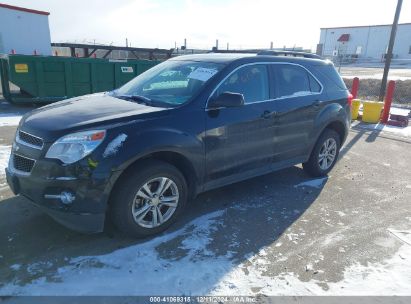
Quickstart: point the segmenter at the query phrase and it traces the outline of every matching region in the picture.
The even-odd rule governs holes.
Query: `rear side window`
[[[308,95],[315,93],[319,93],[321,91],[321,87],[317,80],[308,73],[304,68],[294,65],[285,65],[274,65],[275,72],[275,76],[277,88],[277,98],[292,97]]]
[[[250,103],[267,100],[269,99],[269,94],[268,73],[266,65],[259,64],[255,65],[250,65],[242,67],[237,70],[228,77],[218,88],[216,92],[215,97],[225,92],[241,93],[244,97],[245,103]]]
[[[338,89],[345,90],[347,89],[342,79],[332,64],[326,64],[322,65],[315,66],[313,67],[331,82],[329,83],[333,86],[330,88],[327,87],[327,89],[334,89],[332,88]]]

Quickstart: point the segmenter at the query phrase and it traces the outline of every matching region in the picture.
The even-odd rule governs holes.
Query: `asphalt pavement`
[[[230,250],[230,259],[234,265],[243,265],[243,271],[247,274],[247,258],[259,252],[264,248],[268,262],[264,267],[264,276],[274,278],[285,272],[295,274],[302,283],[315,279],[323,290],[327,290],[329,284],[343,280],[346,268],[356,264],[364,265],[383,261],[393,256],[404,243],[390,233],[389,229],[410,229],[411,223],[411,140],[357,128],[351,131],[341,153],[340,160],[327,179],[314,181],[314,185],[304,184],[313,180],[298,166],[290,168],[202,194],[191,202],[183,216],[166,234],[179,230],[195,219],[219,210],[225,210],[219,225],[209,233],[207,249],[216,256],[226,256]],[[0,289],[10,283],[22,286],[40,278],[52,280],[56,271],[74,258],[81,256],[98,256],[147,242],[147,240],[135,240],[121,236],[109,223],[104,233],[89,235],[76,233],[61,226],[21,196],[14,196],[5,184],[4,174],[0,173]],[[184,258],[187,252],[181,249],[185,238],[178,234],[153,249],[162,259],[172,261]],[[15,126],[0,127],[0,146],[10,145],[15,131]],[[256,286],[253,292],[257,293],[262,289]]]

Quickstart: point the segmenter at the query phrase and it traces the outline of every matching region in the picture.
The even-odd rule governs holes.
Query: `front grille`
[[[13,165],[15,169],[23,172],[30,173],[35,163],[35,160],[18,155],[14,154],[13,157]]]
[[[25,144],[25,143],[35,147],[42,148],[43,144],[43,140],[41,138],[37,137],[25,132],[19,130],[18,133],[18,137],[19,141]]]

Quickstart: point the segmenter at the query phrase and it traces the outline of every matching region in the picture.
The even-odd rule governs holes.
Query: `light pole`
[[[388,74],[390,67],[391,61],[393,54],[393,49],[398,23],[399,17],[401,10],[403,0],[398,0],[395,14],[394,19],[392,26],[391,31],[388,48],[385,60],[385,64],[382,81],[380,89],[379,100],[383,101],[385,93],[388,76]]]

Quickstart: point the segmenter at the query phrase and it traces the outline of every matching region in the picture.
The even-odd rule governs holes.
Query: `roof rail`
[[[227,50],[215,49],[208,52],[209,53],[238,53],[251,54],[255,54],[259,52],[261,50]]]
[[[287,51],[269,50],[265,50],[258,52],[257,55],[264,55],[279,56],[284,55],[282,56],[287,56],[300,57],[318,59],[322,59],[322,57],[318,55],[310,53],[305,52],[291,51]]]

